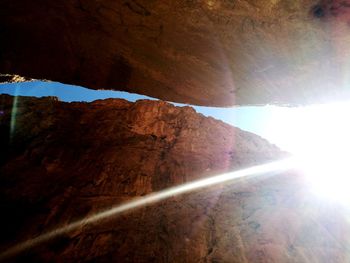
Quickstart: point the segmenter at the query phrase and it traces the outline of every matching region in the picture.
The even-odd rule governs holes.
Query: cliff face
[[[17,243],[59,226],[64,225],[112,206],[165,188],[208,176],[275,160],[286,155],[260,137],[232,127],[222,122],[198,114],[190,107],[176,107],[164,102],[154,101],[139,101],[132,103],[124,100],[112,99],[87,103],[63,103],[54,98],[29,98],[0,95],[0,106],[1,161],[0,165],[1,245],[2,251]],[[321,205],[308,191],[305,183],[298,174],[287,173],[280,175],[257,178],[223,186],[218,186],[180,196],[78,228],[18,255],[10,260],[44,262],[243,262],[346,262],[348,250],[346,246],[349,227],[342,215],[337,209]]]
[[[0,6],[0,31],[2,38],[0,45],[0,73],[16,74],[24,77],[51,80],[98,89],[125,90],[166,100],[212,106],[259,104],[300,104],[324,102],[350,96],[343,82],[348,70],[349,46],[349,0],[245,0],[204,0],[155,1],[141,0],[57,1],[2,0]],[[0,81],[10,80],[9,76],[0,76]]]

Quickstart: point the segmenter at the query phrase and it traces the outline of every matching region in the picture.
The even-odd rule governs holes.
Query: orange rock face
[[[63,103],[54,98],[29,98],[0,95],[0,124],[1,161],[0,166],[1,252],[17,243],[110,207],[172,186],[224,172],[269,162],[287,156],[264,139],[221,122],[198,114],[190,107],[176,107],[164,102],[142,100],[132,103],[124,100],[112,99],[87,103]],[[5,260],[30,262],[248,262],[346,262],[349,226],[342,211],[335,206],[330,206],[311,195],[303,178],[295,172],[265,176],[214,187],[171,198],[167,200],[81,227]]]

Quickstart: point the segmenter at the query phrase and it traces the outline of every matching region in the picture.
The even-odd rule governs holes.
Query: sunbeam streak
[[[11,114],[10,131],[10,138],[11,142],[14,135],[16,123],[17,112],[18,108],[17,107],[18,101],[18,97],[19,96],[15,95],[14,98],[12,110]]]
[[[94,223],[100,220],[108,218],[130,210],[145,206],[171,197],[186,193],[203,188],[231,181],[245,177],[251,177],[277,171],[286,171],[295,167],[294,159],[290,158],[266,164],[256,166],[215,176],[187,183],[179,186],[173,187],[132,200],[123,204],[121,204],[86,218],[77,221],[65,226],[57,228],[55,230],[48,232],[33,239],[28,240],[15,246],[0,254],[0,261],[15,255],[49,240],[88,224]]]

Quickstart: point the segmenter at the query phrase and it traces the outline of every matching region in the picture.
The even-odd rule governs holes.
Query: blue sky
[[[88,101],[88,102],[99,99],[112,98],[122,98],[131,101],[135,101],[139,99],[156,99],[149,97],[126,92],[102,90],[92,90],[78,86],[68,85],[56,82],[48,82],[34,81],[31,82],[0,84],[0,93],[8,94],[12,95],[31,96],[39,97],[44,96],[57,96],[60,100],[68,102],[77,101]],[[258,134],[264,120],[270,114],[271,108],[255,107],[242,107],[226,108],[204,107],[190,105],[198,112],[224,121],[239,128],[257,133]],[[181,106],[186,105],[184,104],[173,103],[176,105]]]
[[[278,146],[282,149],[294,153],[299,151],[304,151],[305,144],[312,142],[312,147],[318,143],[312,141],[313,133],[319,134],[320,128],[327,120],[321,110],[308,109],[311,107],[297,108],[292,108],[272,106],[257,106],[224,108],[192,106],[199,112],[206,116],[211,116],[244,130],[249,131],[267,139]],[[112,98],[122,98],[130,101],[134,101],[140,99],[155,99],[149,97],[125,92],[100,90],[92,90],[77,86],[67,85],[55,82],[46,82],[34,81],[30,82],[3,84],[0,84],[0,93],[14,95],[42,97],[40,96],[57,96],[62,101],[70,102],[75,101],[91,101],[99,99]],[[305,137],[305,130],[310,130],[309,137]],[[313,124],[315,119],[319,120],[318,125]],[[319,112],[322,117],[317,117]],[[332,121],[332,116],[327,117]],[[185,104],[174,104],[182,106]]]

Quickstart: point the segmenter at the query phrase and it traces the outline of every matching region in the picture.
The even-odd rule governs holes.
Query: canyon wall
[[[298,105],[350,98],[350,93],[346,86],[349,56],[350,18],[350,2],[346,0],[202,0],[159,1],[139,0],[97,0],[91,1],[1,0],[0,5],[0,81],[10,81],[16,74],[22,77],[56,81],[97,89],[111,89],[143,94],[169,101],[211,106],[222,106],[260,104]]]
[[[66,103],[58,101],[56,97],[34,98],[0,95],[0,205],[1,209],[0,226],[0,250],[5,251],[14,245],[60,226],[65,226],[78,219],[92,215],[116,205],[173,186],[214,175],[280,159],[288,156],[260,137],[230,126],[220,121],[198,114],[190,107],[176,107],[165,102],[140,100],[134,103],[118,99],[101,100],[90,103]],[[77,228],[56,238],[3,260],[21,262],[275,262],[347,262],[349,254],[348,245],[349,225],[344,214],[336,205],[323,202],[312,195],[303,177],[294,171],[280,174],[275,173],[216,186],[173,197],[169,199]]]

